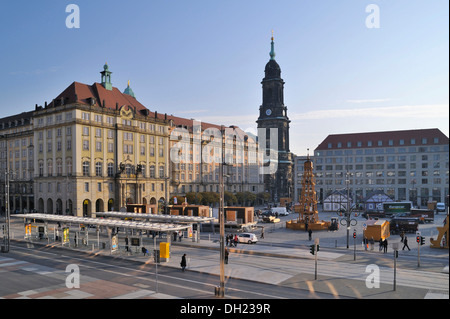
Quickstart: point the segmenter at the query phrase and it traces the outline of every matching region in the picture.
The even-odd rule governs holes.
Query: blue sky
[[[152,110],[213,123],[239,126],[245,130],[254,130],[262,101],[261,81],[264,76],[264,68],[269,59],[271,29],[275,34],[276,61],[280,64],[285,85],[285,102],[291,122],[291,152],[305,156],[307,147],[313,151],[328,134],[427,128],[438,128],[449,136],[448,108],[449,104],[449,4],[447,0],[328,0],[312,1],[220,0],[160,1],[139,0],[121,1],[1,0],[0,29],[3,37],[0,46],[0,89],[1,96],[0,117],[32,110],[35,105],[50,101],[74,81],[90,84],[100,81],[100,72],[105,62],[111,67],[113,85],[124,91],[129,80],[138,100]],[[68,29],[65,24],[67,5],[73,3],[80,7],[80,29]],[[380,10],[380,29],[366,28],[366,6],[376,3]]]

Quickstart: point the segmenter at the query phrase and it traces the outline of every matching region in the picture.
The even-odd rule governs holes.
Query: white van
[[[445,212],[445,204],[441,202],[438,202],[436,205],[436,211],[439,212]]]
[[[286,216],[290,213],[288,211],[287,213],[286,207],[273,207],[272,209],[271,207],[271,212],[274,214],[278,213],[279,216]]]

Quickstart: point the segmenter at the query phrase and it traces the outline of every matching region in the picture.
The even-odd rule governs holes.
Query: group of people
[[[235,247],[237,247],[238,242],[238,238],[237,234],[233,235],[234,234],[230,234],[226,236],[225,235],[226,241],[226,246]]]

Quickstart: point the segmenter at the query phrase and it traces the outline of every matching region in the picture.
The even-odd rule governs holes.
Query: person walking
[[[238,238],[237,234],[235,234],[234,241],[234,246],[237,247],[238,242]]]
[[[308,231],[309,239],[310,242],[312,239],[312,231],[310,228]]]
[[[387,253],[388,244],[387,237],[383,242],[384,253]]]
[[[187,265],[186,260],[186,254],[183,254],[180,265],[182,269],[183,273],[184,272]]]
[[[261,235],[261,239],[264,239],[264,227],[262,227]]]
[[[226,240],[226,246],[230,245],[229,244],[229,235],[227,235],[225,236]]]
[[[228,264],[228,260],[229,252],[226,246],[225,251],[225,264]]]
[[[406,246],[410,252],[410,249],[408,245],[408,241],[407,236],[405,236],[403,241],[404,245],[402,249],[403,251],[405,248]]]

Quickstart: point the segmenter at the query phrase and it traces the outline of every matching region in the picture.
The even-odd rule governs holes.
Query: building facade
[[[33,186],[34,164],[33,120],[33,112],[26,112],[24,113],[0,119],[0,212],[6,211],[6,195],[9,191],[9,204],[10,211],[30,211],[34,209],[34,190]]]
[[[264,192],[263,177],[259,174],[261,159],[256,138],[235,126],[226,127],[215,124],[201,122],[173,116],[168,116],[173,124],[171,128],[170,148],[177,153],[171,155],[170,167],[171,171],[171,196],[184,197],[187,193],[212,192],[219,193],[219,175],[220,163],[224,161],[224,190],[235,194],[249,192],[256,194]],[[179,160],[175,160],[175,156],[180,152]],[[178,139],[183,136],[183,140]]]
[[[116,210],[130,203],[158,205],[158,201],[168,199],[168,180],[169,176],[168,157],[169,142],[168,137],[170,123],[168,119],[160,118],[137,101],[130,87],[122,93],[112,85],[109,68],[106,64],[101,74],[101,82],[88,85],[75,82],[45,107],[37,106],[33,116],[33,143],[35,147],[34,168],[35,208],[40,212],[81,216],[91,216],[94,212]]]
[[[206,123],[197,124],[192,120],[151,111],[139,102],[129,84],[123,93],[111,84],[112,73],[106,63],[101,74],[101,82],[90,85],[74,82],[49,103],[45,102],[44,106],[36,106],[34,111],[0,119],[0,176],[4,181],[7,173],[10,178],[10,210],[23,212],[33,210],[44,213],[83,216],[93,216],[96,212],[118,210],[128,204],[148,204],[149,208],[160,212],[172,196],[184,197],[188,192],[219,192],[219,168],[223,148],[224,158],[225,190],[234,193],[264,193],[264,187],[259,170],[261,161],[255,137],[244,132],[237,127],[227,127]],[[180,141],[173,137],[177,129],[185,129],[188,145],[182,161],[175,161],[176,154],[170,151]],[[6,183],[0,183],[0,205],[5,209]],[[216,134],[217,138],[210,139]]]
[[[430,201],[444,202],[445,198],[449,193],[449,139],[438,129],[412,130],[330,135],[315,149],[314,156],[316,177],[319,200],[323,201],[325,197],[335,191],[350,188],[350,194],[354,201],[360,202],[375,192],[383,192],[394,200],[405,201],[411,201],[415,205],[423,207]]]

